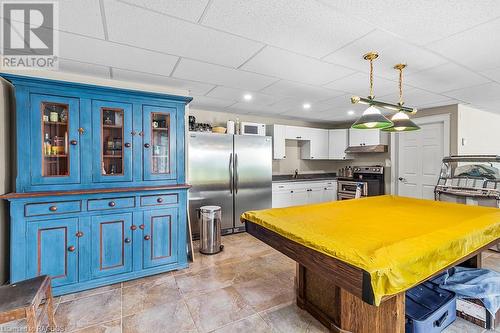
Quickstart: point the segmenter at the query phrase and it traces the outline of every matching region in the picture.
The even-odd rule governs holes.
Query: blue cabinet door
[[[143,177],[145,181],[154,180],[173,180],[177,178],[176,167],[177,144],[176,129],[177,117],[176,108],[172,107],[164,107],[143,105]]]
[[[93,216],[91,222],[91,234],[92,239],[91,244],[91,267],[92,276],[95,278],[124,273],[132,271],[132,233],[131,229],[132,223],[132,213],[126,213],[124,214],[114,214],[97,216]]]
[[[78,226],[78,218],[69,218],[67,219],[55,219],[37,222],[27,222],[27,278],[43,275],[50,275],[52,279],[52,284],[54,287],[73,283],[77,282],[78,248],[78,239],[76,235]]]
[[[144,268],[148,268],[177,262],[178,258],[178,212],[177,208],[169,208],[167,209],[144,211],[144,220],[143,261]]]
[[[92,100],[92,123],[93,149],[92,153],[93,163],[93,181],[98,182],[109,182],[132,181],[132,121],[133,117],[131,104],[97,100]]]
[[[80,183],[79,106],[79,100],[75,98],[36,94],[30,94],[30,136],[26,133],[25,142],[17,143],[21,150],[31,144],[31,185],[38,185],[75,184]],[[17,121],[27,121],[22,118]]]

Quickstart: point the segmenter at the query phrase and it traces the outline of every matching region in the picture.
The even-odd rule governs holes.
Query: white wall
[[[500,155],[500,114],[485,111],[477,109],[464,105],[458,105],[458,127],[457,131],[458,139],[458,153],[462,155],[473,154],[487,154]]]
[[[0,146],[0,194],[4,194],[12,191],[12,169],[11,148],[14,143],[14,131],[11,131],[11,119],[10,104],[12,101],[10,97],[11,91],[11,86],[4,80],[0,77],[0,142],[3,142]],[[8,276],[9,250],[9,228],[8,205],[5,200],[0,200],[0,285],[7,281]]]

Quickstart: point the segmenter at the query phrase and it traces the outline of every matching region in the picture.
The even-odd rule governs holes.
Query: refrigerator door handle
[[[233,194],[233,153],[230,153],[229,164],[229,188],[230,194]]]
[[[235,153],[235,159],[234,164],[235,162],[234,170],[235,174],[234,185],[236,195],[238,193],[239,179],[238,161],[238,155],[239,154]]]

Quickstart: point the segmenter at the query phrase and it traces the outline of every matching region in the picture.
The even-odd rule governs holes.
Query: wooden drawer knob
[[[158,199],[157,197],[157,202],[160,203],[164,202],[163,201],[163,198],[159,197]]]
[[[69,252],[74,252],[75,251],[75,247],[73,246],[69,246],[68,249]]]
[[[77,145],[77,140],[71,140],[70,143],[72,145]]]
[[[76,237],[80,237],[78,238],[83,237],[84,233],[80,231],[79,230],[76,234]]]
[[[57,211],[57,206],[53,205],[55,206],[50,206],[49,209],[52,213],[53,212]]]
[[[116,203],[113,201],[111,201],[107,204],[111,207],[115,207]]]
[[[142,230],[144,230],[145,227],[144,224],[140,224],[142,225],[139,225],[139,228]]]
[[[150,148],[150,144],[149,143],[145,143],[144,146],[146,148]]]
[[[129,228],[134,231],[135,230],[137,229],[137,226],[135,225],[133,225]]]
[[[124,241],[126,243],[131,243],[131,239],[129,238],[125,238]]]
[[[144,238],[145,240],[149,240],[152,238],[148,235],[145,235]]]
[[[132,147],[131,146],[131,144],[127,142],[127,143],[124,144],[126,148]]]

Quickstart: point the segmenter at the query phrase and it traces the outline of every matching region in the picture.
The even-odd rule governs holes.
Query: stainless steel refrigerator
[[[188,180],[192,187],[189,192],[189,207],[192,233],[194,238],[199,238],[198,210],[201,206],[210,205],[222,206],[222,234],[244,231],[244,225],[240,221],[240,216],[244,211],[269,208],[272,204],[272,137],[259,136],[219,134],[196,132],[189,132],[188,169]]]

